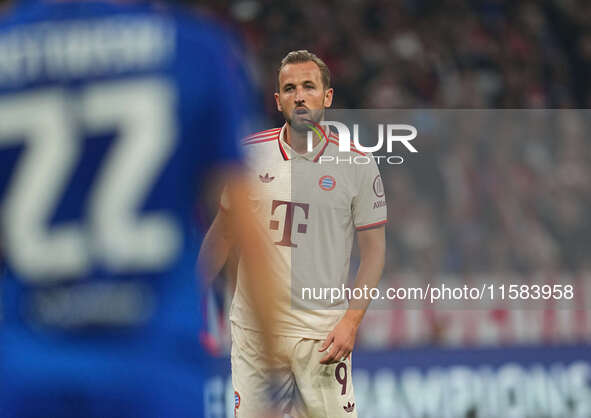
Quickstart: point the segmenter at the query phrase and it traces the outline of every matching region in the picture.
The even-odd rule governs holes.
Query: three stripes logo
[[[330,191],[334,189],[336,185],[336,181],[333,177],[329,175],[325,175],[325,176],[320,177],[318,184],[321,189],[326,191]]]

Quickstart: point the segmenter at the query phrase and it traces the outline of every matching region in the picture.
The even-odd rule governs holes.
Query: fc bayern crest
[[[334,189],[336,185],[336,181],[333,177],[329,175],[325,175],[320,178],[318,183],[321,189],[325,190],[326,191],[330,191]]]

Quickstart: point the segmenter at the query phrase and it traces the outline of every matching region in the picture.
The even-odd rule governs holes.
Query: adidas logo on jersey
[[[275,179],[275,177],[270,177],[268,172],[267,174],[266,172],[265,176],[259,175],[259,178],[261,182],[265,183],[269,183]]]
[[[348,404],[343,407],[346,412],[348,413],[352,413],[354,409],[355,405],[355,403],[348,402]]]

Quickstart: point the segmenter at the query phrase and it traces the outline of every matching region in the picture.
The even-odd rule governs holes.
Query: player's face
[[[279,73],[279,92],[275,94],[277,109],[282,112],[287,122],[295,129],[303,132],[307,131],[312,123],[318,123],[323,117],[324,113],[324,109],[332,104],[333,88],[326,89],[323,84],[320,69],[314,62],[286,64]]]

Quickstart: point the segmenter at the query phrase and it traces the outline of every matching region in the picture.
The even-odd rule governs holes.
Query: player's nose
[[[303,88],[300,86],[299,85],[296,89],[295,94],[295,99],[296,103],[299,101],[304,102],[303,93]]]

